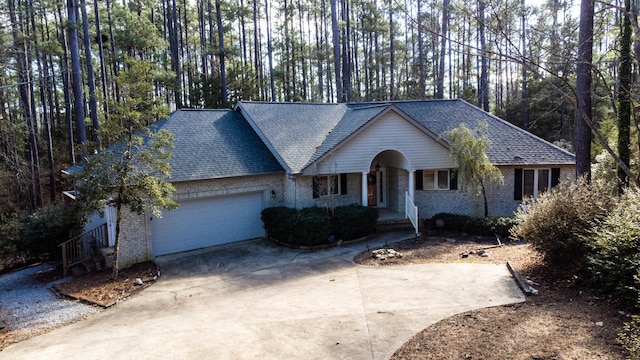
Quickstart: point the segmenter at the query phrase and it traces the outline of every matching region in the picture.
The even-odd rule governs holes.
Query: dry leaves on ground
[[[619,313],[611,302],[576,284],[572,278],[567,280],[557,276],[544,267],[540,255],[524,243],[509,243],[500,247],[492,247],[497,244],[496,238],[474,237],[463,234],[444,234],[440,236],[421,237],[385,246],[400,252],[403,256],[382,260],[375,260],[370,251],[358,254],[355,259],[357,263],[374,266],[432,262],[459,262],[510,263],[524,278],[534,282],[533,286],[540,291],[540,296],[529,296],[525,303],[477,310],[459,314],[441,321],[423,330],[397,350],[391,359],[624,359],[623,349],[616,341],[617,329],[627,318]],[[489,254],[484,257],[478,255],[483,248]]]
[[[118,277],[115,281],[111,279],[111,271],[94,272],[78,277],[66,282],[54,285],[54,287],[61,295],[104,307],[109,307],[139,291],[149,286],[157,279],[158,273],[155,263],[149,262],[138,263],[120,271]],[[136,279],[141,279],[137,284]]]

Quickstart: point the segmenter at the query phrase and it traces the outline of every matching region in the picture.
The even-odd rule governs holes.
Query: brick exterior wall
[[[313,206],[330,207],[362,203],[362,173],[349,173],[347,177],[347,194],[313,199],[312,176],[276,174],[176,183],[174,198],[179,202],[185,200],[260,191],[264,192],[265,207],[286,206],[300,209]],[[415,190],[415,202],[419,209],[419,217],[425,219],[442,212],[466,215],[476,217],[482,217],[484,212],[482,199],[459,190]],[[119,263],[121,267],[153,258],[150,215],[139,215],[124,211],[121,227],[120,254]],[[504,180],[504,186],[490,186],[487,190],[489,217],[512,216],[522,201],[513,200],[514,186],[514,167],[500,167]],[[387,178],[387,208],[404,213],[404,195],[408,188],[408,178],[409,174],[406,170],[389,167]],[[575,179],[575,166],[563,166],[560,175],[561,179]]]
[[[481,196],[477,197],[459,190],[417,190],[415,193],[415,202],[419,209],[419,214],[420,218],[429,218],[438,213],[442,212],[472,216],[473,217],[484,217],[484,204]],[[490,185],[487,190],[487,200],[489,213],[489,217],[512,216],[522,202],[521,200],[514,200],[514,191],[515,181],[514,172],[515,166],[499,167],[504,179],[504,185]],[[560,180],[575,179],[575,166],[565,166],[560,168]],[[550,168],[541,166],[537,168]],[[537,167],[525,167],[528,168],[535,168]]]
[[[341,195],[325,196],[318,198],[313,198],[313,176],[303,176],[299,175],[287,180],[287,192],[286,199],[290,199],[293,201],[285,203],[286,206],[299,209],[316,206],[319,207],[332,207],[343,206],[361,203],[361,174],[357,173],[347,174],[347,194]]]
[[[179,202],[185,200],[260,191],[265,192],[265,207],[284,206],[284,174],[272,174],[270,175],[252,176],[198,181],[182,182],[173,185],[177,188],[173,198]],[[135,263],[153,259],[151,225],[150,214],[138,215],[125,210],[121,223],[120,251],[119,266],[123,267]]]

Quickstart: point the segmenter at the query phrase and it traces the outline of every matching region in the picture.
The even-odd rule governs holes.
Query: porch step
[[[412,230],[414,229],[409,219],[393,219],[395,220],[390,220],[378,221],[376,228],[376,232],[386,232],[401,231]]]
[[[76,265],[71,268],[73,277],[79,277],[91,272],[100,271],[104,270],[104,264],[105,258],[101,255],[94,255],[89,259],[82,262]]]

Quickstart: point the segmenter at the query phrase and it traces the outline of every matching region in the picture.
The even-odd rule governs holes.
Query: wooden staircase
[[[70,269],[73,269],[73,273],[81,275],[90,271],[95,271],[104,267],[104,256],[101,256],[100,249],[108,247],[108,233],[107,224],[105,223],[80,235],[74,237],[59,245],[62,251],[62,256],[63,274],[66,278]]]

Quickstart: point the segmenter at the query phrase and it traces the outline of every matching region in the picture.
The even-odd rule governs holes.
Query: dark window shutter
[[[552,188],[558,185],[560,180],[560,168],[552,168],[551,171],[551,188]]]
[[[318,179],[317,177],[313,177],[313,182],[312,186],[313,194],[313,198],[319,198],[319,186]]]
[[[347,194],[347,175],[346,173],[342,173],[341,175],[340,173],[340,180],[341,194],[343,194],[343,195]]]
[[[423,190],[423,170],[416,170],[415,173],[415,190]]]
[[[514,200],[522,200],[523,196],[523,192],[522,173],[523,169],[519,168],[515,168],[514,189]]]
[[[449,171],[450,181],[449,179],[450,190],[457,190],[458,188],[458,178],[457,169],[450,169]]]

